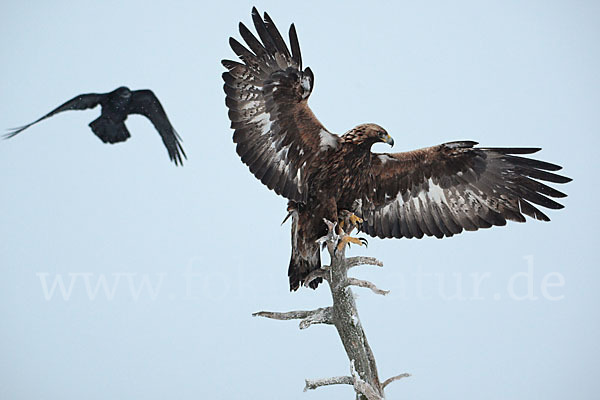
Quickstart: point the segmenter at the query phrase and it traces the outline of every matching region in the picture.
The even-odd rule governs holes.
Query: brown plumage
[[[359,229],[373,237],[390,238],[434,236],[440,238],[471,230],[506,224],[507,220],[524,222],[526,216],[545,221],[550,219],[534,205],[555,209],[563,208],[549,197],[560,198],[566,195],[540,182],[566,183],[571,179],[552,173],[561,169],[558,165],[521,157],[541,150],[537,148],[480,148],[472,141],[453,142],[404,153],[371,153],[373,143],[385,142],[393,146],[393,141],[384,129],[375,124],[362,124],[339,136],[327,131],[313,114],[307,103],[314,84],[314,75],[309,68],[303,69],[297,36],[293,23],[289,32],[291,52],[267,13],[262,19],[257,10],[253,8],[252,17],[259,40],[241,22],[239,28],[247,47],[230,37],[231,47],[243,63],[225,60],[224,87],[237,152],[253,174],[270,189],[289,199],[288,210],[292,219],[292,253],[288,273],[291,290],[296,290],[303,282],[309,272],[320,267],[320,250],[316,240],[327,232],[323,218],[338,222],[341,212],[352,212],[364,219]],[[321,280],[315,280],[309,285],[315,289]]]

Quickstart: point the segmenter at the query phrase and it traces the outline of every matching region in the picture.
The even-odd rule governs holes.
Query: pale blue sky
[[[303,394],[304,379],[347,374],[349,366],[334,329],[321,325],[299,332],[296,323],[252,319],[252,311],[314,308],[330,304],[327,288],[288,293],[289,225],[281,227],[286,201],[265,188],[238,159],[232,142],[222,88],[220,59],[234,57],[226,42],[241,20],[249,24],[252,4],[269,12],[282,31],[295,21],[305,64],[315,72],[315,88],[309,104],[327,128],[340,134],[361,122],[377,122],[392,134],[400,151],[466,138],[491,146],[541,146],[540,159],[562,164],[573,182],[558,188],[567,192],[564,210],[548,213],[553,222],[516,224],[441,240],[371,240],[368,249],[351,249],[350,253],[377,256],[386,264],[382,270],[365,268],[355,273],[392,292],[385,298],[358,289],[359,311],[383,378],[406,371],[414,375],[387,388],[388,399],[596,399],[600,386],[596,373],[600,356],[599,290],[600,266],[596,238],[600,112],[600,3],[582,1],[494,1],[365,3],[361,2],[193,2],[4,2],[0,7],[0,127],[9,128],[32,121],[78,93],[110,91],[123,84],[133,89],[152,88],[182,137],[189,158],[183,169],[172,166],[153,126],[140,116],[127,120],[132,139],[116,146],[103,145],[87,127],[100,110],[64,113],[38,124],[11,140],[0,143],[2,187],[0,223],[0,399],[177,399],[218,398],[313,399],[352,398],[351,387],[328,387]],[[45,292],[58,277],[73,285],[70,296]],[[115,293],[92,292],[99,279],[105,279]],[[459,298],[450,298],[459,280],[463,284]],[[564,285],[541,291],[542,282]],[[138,289],[146,277],[154,290]],[[476,294],[473,279],[482,281]]]

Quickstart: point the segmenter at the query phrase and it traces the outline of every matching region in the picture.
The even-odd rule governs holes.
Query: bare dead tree
[[[362,265],[384,266],[379,260],[369,257],[354,257],[346,259],[345,254],[345,246],[339,248],[338,244],[344,237],[346,233],[336,234],[335,228],[336,224],[329,221],[325,221],[330,229],[328,235],[319,240],[326,244],[331,257],[331,265],[312,272],[304,282],[305,287],[315,279],[320,277],[328,282],[333,302],[331,306],[308,311],[275,312],[265,311],[257,312],[252,315],[281,320],[300,320],[299,329],[305,329],[314,324],[325,324],[334,325],[341,340],[350,362],[350,375],[320,379],[305,379],[306,384],[304,390],[312,390],[322,386],[341,384],[352,385],[356,393],[356,398],[360,400],[378,400],[384,398],[384,390],[387,385],[394,381],[410,376],[406,373],[391,377],[382,383],[379,378],[375,358],[367,340],[366,336],[359,318],[353,293],[350,287],[355,286],[367,288],[377,294],[385,295],[389,292],[378,288],[373,283],[348,276],[348,272],[351,268]]]

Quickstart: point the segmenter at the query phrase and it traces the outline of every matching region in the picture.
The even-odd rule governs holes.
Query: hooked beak
[[[388,134],[384,141],[392,147],[394,146],[394,141],[392,137]]]

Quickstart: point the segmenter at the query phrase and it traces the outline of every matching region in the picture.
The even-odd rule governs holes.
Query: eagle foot
[[[361,237],[357,237],[345,236],[338,242],[337,249],[337,251],[342,251],[345,246],[346,245],[352,243],[356,244],[360,246],[364,245],[368,248],[368,243],[367,239]]]
[[[363,219],[357,216],[353,213],[352,213],[349,218],[349,219],[353,226],[357,226],[359,223],[363,223],[364,222]]]
[[[344,230],[346,234],[350,234],[353,230],[358,228],[358,224],[362,223],[363,219],[350,212],[346,210],[342,210],[340,213],[339,223],[339,227]]]

